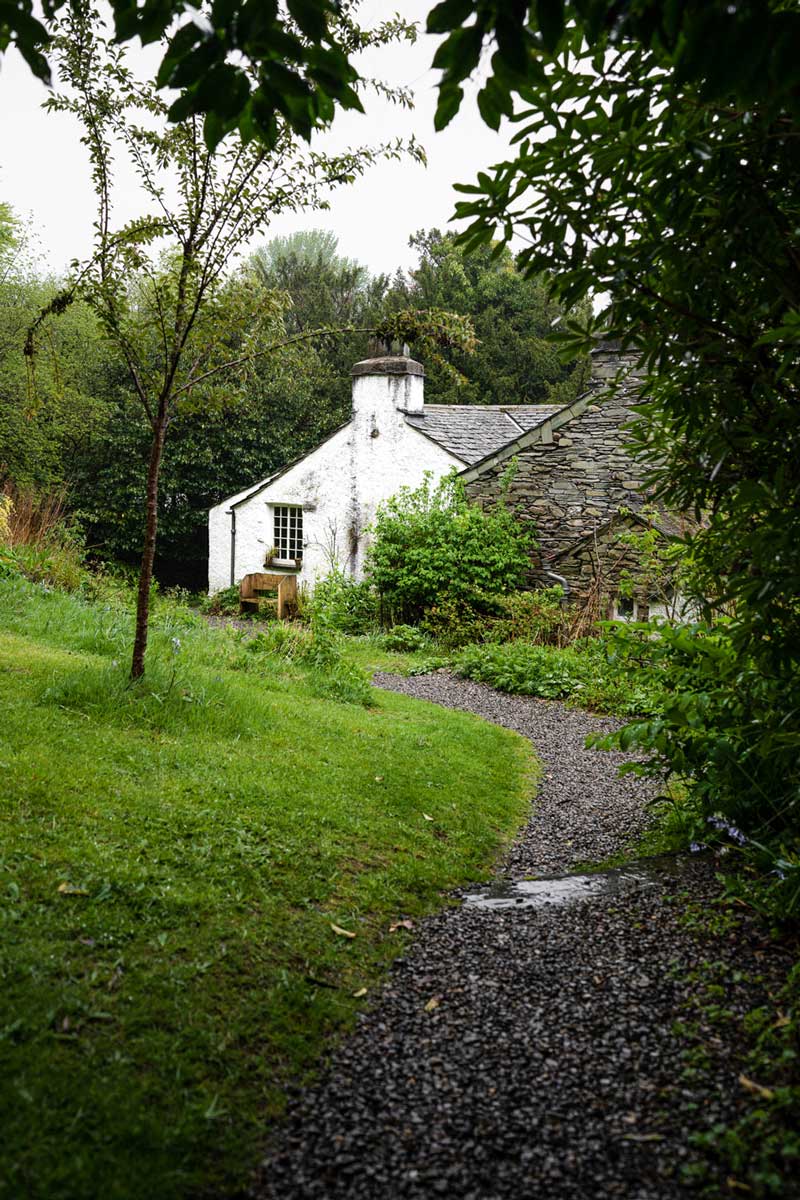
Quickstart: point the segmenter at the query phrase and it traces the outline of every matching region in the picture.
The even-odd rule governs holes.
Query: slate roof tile
[[[426,404],[423,413],[406,415],[407,422],[467,464],[472,465],[512,441],[523,432],[527,432],[561,409],[564,405],[511,405],[505,406],[471,405],[436,405]]]

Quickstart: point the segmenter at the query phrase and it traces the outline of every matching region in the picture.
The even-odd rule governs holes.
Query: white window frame
[[[303,506],[295,504],[270,504],[274,552],[272,562],[276,565],[299,566],[303,558],[304,539],[303,524]]]
[[[636,622],[649,620],[653,606],[653,601],[643,601],[636,598],[622,597],[618,595],[612,598],[610,609],[610,619],[625,622]],[[621,605],[631,605],[630,611],[621,611]]]

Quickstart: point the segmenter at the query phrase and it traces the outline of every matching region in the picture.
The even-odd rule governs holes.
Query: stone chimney
[[[642,373],[636,366],[639,354],[635,349],[623,346],[621,341],[614,339],[606,339],[598,342],[594,349],[590,353],[592,364],[592,383],[602,383],[615,379],[618,375],[622,377],[632,374],[638,376]]]

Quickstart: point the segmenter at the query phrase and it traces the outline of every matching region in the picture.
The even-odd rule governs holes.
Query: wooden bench
[[[240,583],[240,604],[243,610],[249,607],[258,609],[262,599],[269,593],[277,593],[277,605],[276,614],[278,619],[282,620],[294,615],[297,609],[297,575],[257,573],[244,575]]]

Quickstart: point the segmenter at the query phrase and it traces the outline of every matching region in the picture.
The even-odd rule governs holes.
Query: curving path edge
[[[710,900],[719,891],[709,864],[697,861],[679,883],[666,874],[662,885],[604,901],[588,900],[557,908],[487,910],[451,907],[421,924],[406,958],[398,960],[317,1084],[294,1096],[249,1195],[265,1200],[386,1200],[445,1196],[465,1200],[604,1200],[669,1200],[689,1194],[680,1169],[693,1158],[689,1132],[735,1116],[743,1103],[734,1046],[716,1029],[710,1067],[700,1078],[683,1073],[672,1028],[693,1000],[692,973],[708,950],[681,921],[687,877],[693,899]],[[620,756],[584,749],[585,734],[615,723],[558,704],[511,696],[439,672],[415,678],[377,675],[376,685],[478,714],[530,737],[543,763],[543,782],[530,820],[499,868],[512,876],[559,869],[579,860],[600,859],[623,846],[646,825],[651,784],[615,774]],[[761,933],[747,924],[735,936],[712,946],[728,1009],[736,1016],[760,1002],[761,992],[746,979],[748,962],[764,970]]]

